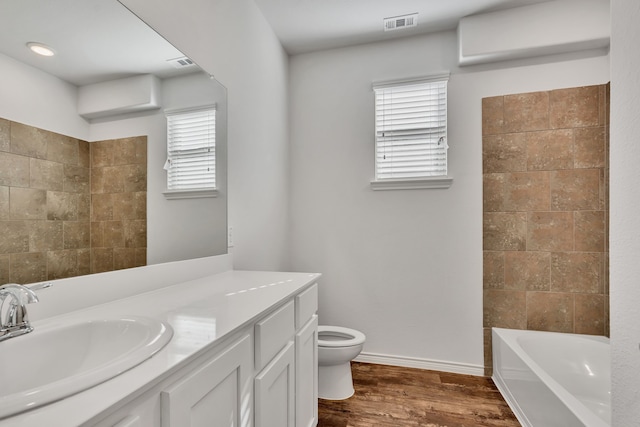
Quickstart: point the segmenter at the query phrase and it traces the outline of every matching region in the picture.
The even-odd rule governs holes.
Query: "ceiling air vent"
[[[417,26],[418,17],[418,13],[415,13],[407,15],[387,18],[384,19],[384,31],[389,31],[396,30],[413,27]]]
[[[192,60],[185,56],[183,57],[176,58],[172,59],[166,61],[170,63],[174,66],[174,67],[179,69],[188,67],[192,66],[196,65],[195,64]]]

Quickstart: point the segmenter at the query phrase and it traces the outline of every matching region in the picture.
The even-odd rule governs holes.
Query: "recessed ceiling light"
[[[34,42],[31,42],[27,43],[27,47],[32,51],[37,54],[44,56],[53,56],[55,55],[55,51],[51,48],[41,43]]]

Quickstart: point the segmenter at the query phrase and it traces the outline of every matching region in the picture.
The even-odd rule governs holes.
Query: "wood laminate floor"
[[[520,427],[519,423],[490,378],[472,376],[417,369],[352,362],[352,370],[354,381],[355,395],[346,400],[340,401],[319,400],[319,420],[318,427],[417,427]]]

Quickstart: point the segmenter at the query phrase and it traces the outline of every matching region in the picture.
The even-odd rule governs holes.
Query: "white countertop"
[[[62,400],[0,421],[0,427],[11,426],[29,427],[56,426],[78,426],[121,401],[129,401],[135,393],[149,384],[165,378],[186,364],[198,354],[214,346],[224,338],[261,317],[264,313],[316,281],[320,274],[271,272],[227,271],[122,299],[34,322],[35,334],[39,325],[64,324],[96,319],[104,319],[135,315],[149,317],[169,323],[174,331],[174,336],[165,347],[149,359],[128,371],[97,386]],[[16,361],[16,369],[28,370],[28,366],[20,366],[20,361]],[[44,353],[54,349],[42,349]]]

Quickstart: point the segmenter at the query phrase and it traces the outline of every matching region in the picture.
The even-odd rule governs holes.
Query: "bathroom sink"
[[[132,316],[114,319],[96,320],[53,326],[44,324],[36,327],[31,333],[0,342],[0,419],[58,400],[87,389],[116,376],[146,360],[165,346],[171,339],[173,331],[169,325],[152,319]]]

